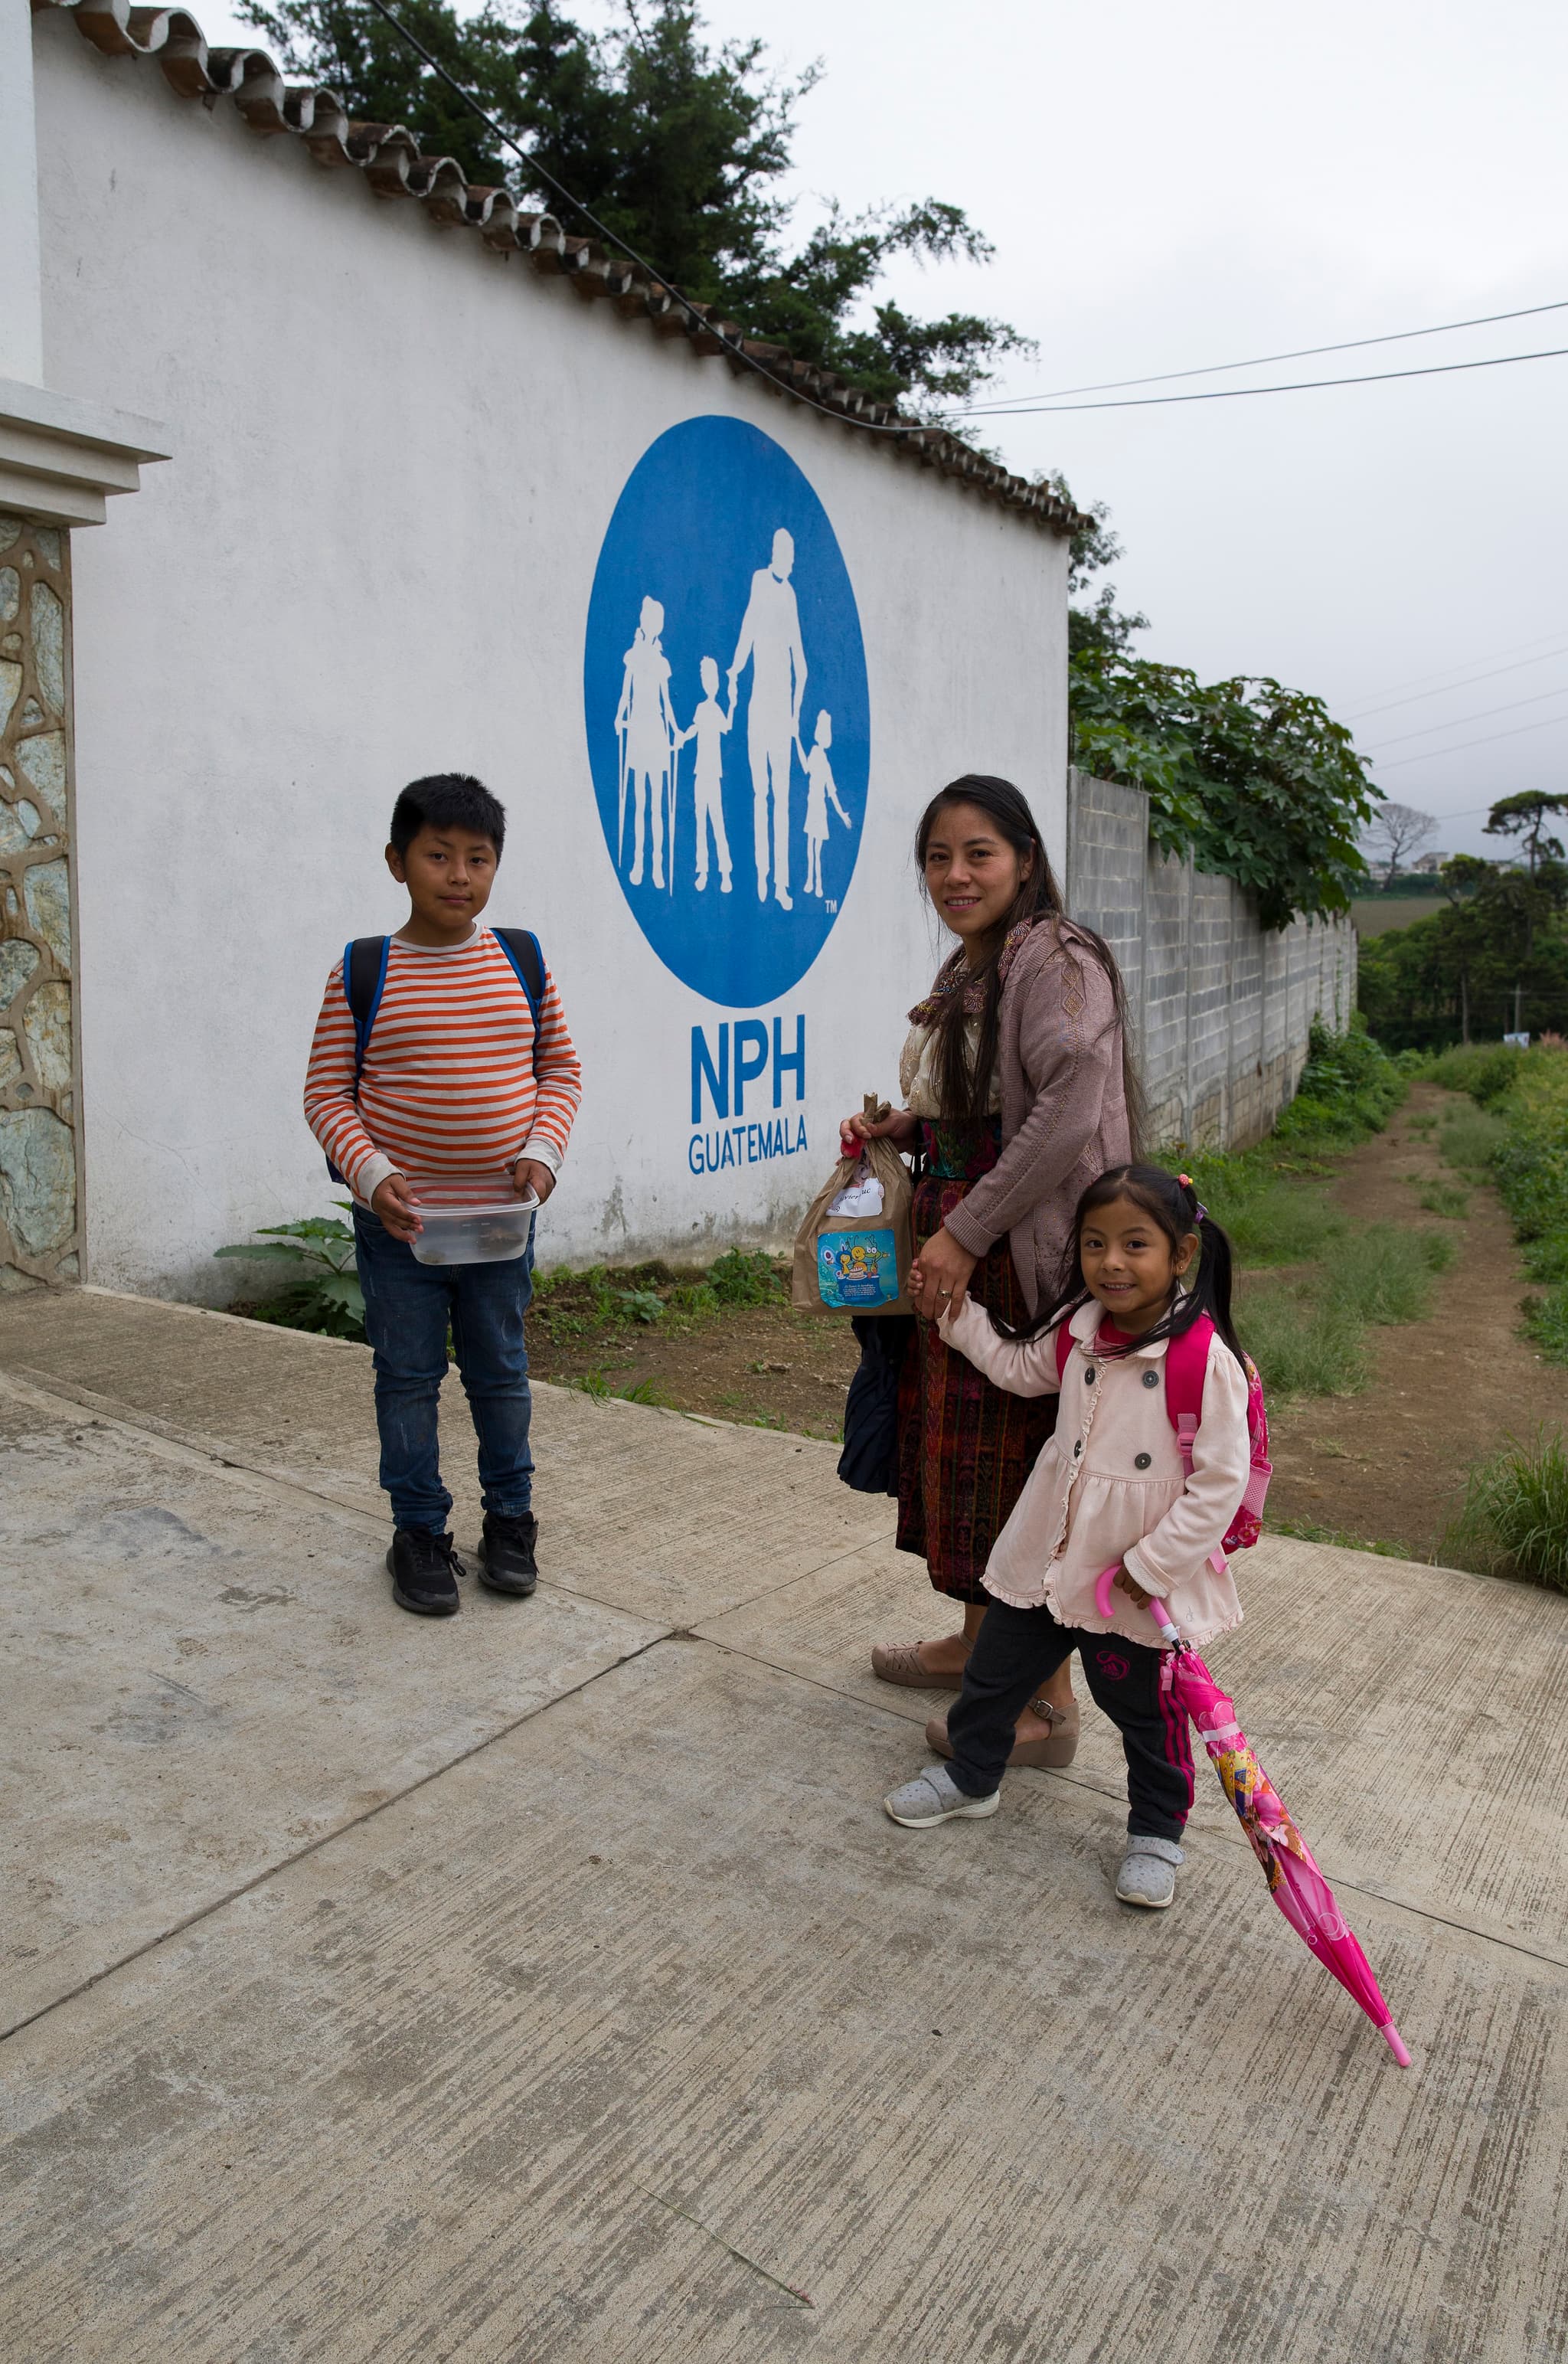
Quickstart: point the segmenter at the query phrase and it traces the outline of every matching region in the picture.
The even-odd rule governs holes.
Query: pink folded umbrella
[[[1358,1940],[1339,1911],[1334,1895],[1242,1731],[1232,1701],[1221,1689],[1200,1656],[1182,1639],[1162,1601],[1151,1598],[1148,1611],[1171,1648],[1162,1669],[1162,1680],[1195,1727],[1260,1864],[1275,1903],[1302,1939],[1370,2018],[1402,2068],[1412,2063]],[[1102,1617],[1111,1614],[1111,1587],[1119,1568],[1115,1564],[1103,1571],[1095,1587],[1095,1604]]]

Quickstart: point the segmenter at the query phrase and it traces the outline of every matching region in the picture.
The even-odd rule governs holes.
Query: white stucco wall
[[[507,803],[512,833],[489,917],[536,928],[560,983],[585,1067],[585,1102],[564,1178],[540,1228],[544,1259],[680,1251],[779,1234],[827,1169],[838,1115],[870,1087],[894,1088],[906,1007],[930,977],[937,941],[917,892],[908,841],[923,799],[958,770],[998,771],[1026,787],[1060,866],[1065,843],[1065,543],[707,360],[399,202],[377,202],[357,172],[320,170],[294,138],[257,139],[233,111],[177,99],[150,63],[103,60],[62,17],[35,20],[46,367],[50,385],[166,420],[174,458],[75,547],[76,768],[89,1276],[101,1283],[218,1299],[229,1271],[210,1252],[260,1224],[324,1209],[331,1188],[298,1112],[303,1064],[327,969],[347,936],[395,927],[405,913],[380,860],[393,796],[408,776],[445,767],[475,770]],[[583,626],[600,542],[624,481],[656,435],[703,412],[746,418],[785,447],[827,507],[857,593],[870,680],[873,755],[863,841],[841,916],[807,977],[757,1016],[808,1016],[807,1154],[708,1178],[688,1170],[691,1026],[745,1015],[702,1001],[655,959],[624,901],[593,807],[582,712]]]

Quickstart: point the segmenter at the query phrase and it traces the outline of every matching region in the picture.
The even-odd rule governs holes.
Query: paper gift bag
[[[858,1156],[841,1158],[810,1208],[795,1241],[791,1300],[800,1310],[870,1315],[908,1313],[907,1277],[912,1258],[910,1216],[912,1190],[908,1168],[888,1139],[862,1142]],[[874,1121],[885,1118],[888,1106],[867,1094],[863,1112]]]

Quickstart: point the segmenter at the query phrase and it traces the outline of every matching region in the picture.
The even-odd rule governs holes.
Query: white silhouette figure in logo
[[[792,765],[806,671],[795,593],[790,582],[795,555],[794,537],[783,528],[774,532],[771,564],[753,573],[748,604],[728,673],[730,711],[733,716],[738,678],[750,659],[752,672],[748,714],[748,748],[753,789],[754,844],[759,899],[766,901],[769,881],[769,797],[773,804],[773,884],[776,901],[785,911],[794,909],[789,890],[789,809]]]
[[[813,745],[808,754],[797,739],[795,746],[807,779],[807,797],[804,831],[806,842],[806,870],[805,893],[823,898],[822,849],[828,836],[828,801],[847,829],[853,825],[840,799],[828,754],[832,742],[831,716],[827,709],[820,709],[817,718]]]
[[[651,841],[652,882],[656,888],[664,887],[663,845],[667,814],[671,849],[671,887],[673,884],[674,802],[675,787],[674,753],[678,734],[669,694],[671,668],[660,641],[665,616],[660,602],[649,596],[641,603],[639,621],[632,646],[625,654],[623,686],[614,725],[621,744],[617,831],[617,868],[623,861],[628,787],[633,801],[634,849],[630,885],[641,884],[644,871],[645,820]]]
[[[695,710],[691,724],[676,737],[677,749],[694,738],[696,742],[695,789],[695,888],[704,892],[707,885],[710,830],[723,895],[732,892],[732,867],[722,803],[723,736],[729,732],[733,719],[733,697],[728,712],[717,697],[719,676],[717,660],[709,655],[701,659],[700,673],[705,697]],[[672,836],[672,867],[673,861],[673,841]]]

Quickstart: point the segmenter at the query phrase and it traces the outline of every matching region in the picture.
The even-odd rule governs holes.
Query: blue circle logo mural
[[[806,477],[772,438],[736,419],[709,415],[683,422],[652,443],[627,482],[604,538],[590,600],[584,668],[587,742],[599,817],[622,891],[653,952],[690,988],[722,1006],[753,1009],[785,995],[809,969],[831,930],[853,871],[863,827],[869,765],[869,698],[860,621],[848,572],[828,516]]]

